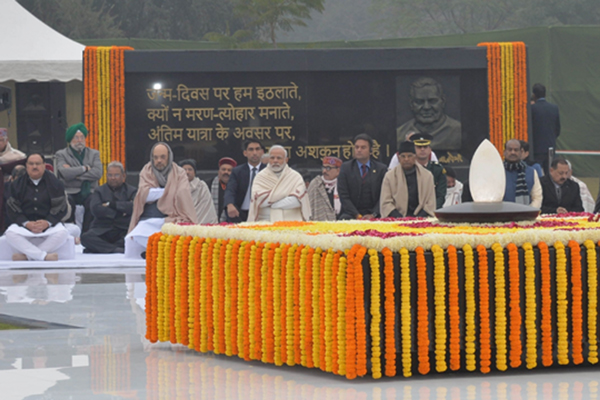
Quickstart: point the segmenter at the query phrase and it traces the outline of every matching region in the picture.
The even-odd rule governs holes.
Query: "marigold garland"
[[[429,336],[428,317],[429,319],[427,284],[426,271],[427,267],[423,247],[419,247],[415,250],[416,254],[417,280],[417,349],[419,365],[418,366],[419,373],[423,375],[428,374],[430,370],[429,355]]]
[[[588,329],[588,362],[592,364],[598,364],[598,350],[597,327],[597,310],[598,302],[597,298],[598,290],[598,286],[596,245],[593,241],[588,240],[583,243],[586,248],[587,262],[588,309],[587,321]]]
[[[371,283],[371,308],[370,306],[371,320],[370,332],[371,338],[371,365],[373,378],[378,379],[382,377],[381,368],[381,335],[380,331],[381,317],[380,306],[381,287],[379,253],[373,249],[369,249],[368,252],[371,271],[370,279]]]
[[[454,246],[448,246],[447,252],[448,256],[448,308],[449,324],[450,328],[449,337],[450,367],[451,371],[459,371],[461,362],[461,347],[460,326],[461,322],[460,315],[459,298],[460,290],[458,272],[458,264],[457,251]]]
[[[334,313],[334,289],[333,285],[334,261],[337,256],[337,261],[339,264],[339,255],[334,255],[333,250],[328,250],[325,261],[323,276],[324,308],[324,340],[323,340],[325,351],[322,351],[325,362],[321,364],[321,369],[329,372],[333,372],[333,355],[334,331],[335,328],[333,315]]]
[[[465,359],[467,371],[475,371],[476,367],[475,346],[476,334],[475,315],[476,311],[475,290],[474,257],[472,248],[469,244],[462,247],[464,258],[465,280]]]
[[[531,370],[537,366],[537,329],[536,325],[537,319],[537,305],[535,279],[535,262],[533,249],[531,243],[525,243],[522,247],[525,253],[524,257],[525,261],[525,321],[526,343],[526,367]]]
[[[461,340],[465,343],[465,369],[470,372],[477,368],[476,356],[480,359],[479,368],[484,374],[491,370],[491,329],[493,324],[495,366],[500,370],[519,367],[524,351],[527,369],[535,368],[539,351],[542,366],[552,365],[553,359],[552,331],[556,329],[557,362],[568,365],[571,349],[574,363],[597,362],[597,249],[594,241],[569,241],[570,265],[567,260],[563,243],[556,241],[556,281],[550,274],[551,262],[547,245],[541,241],[537,243],[540,253],[538,268],[531,243],[523,243],[523,275],[521,279],[519,248],[513,243],[506,244],[507,255],[499,242],[491,246],[494,256],[494,267],[488,264],[489,247],[477,245],[478,273],[472,247],[464,245],[464,286],[460,285],[457,249],[448,244],[446,256],[440,246],[432,246],[432,259],[427,259],[423,247],[415,251],[414,274],[411,270],[411,255],[407,247],[399,250],[398,278],[390,248],[379,250],[356,244],[344,252],[303,245],[282,244],[268,241],[248,242],[233,238],[203,238],[192,235],[184,228],[154,235],[148,241],[146,313],[148,339],[180,343],[198,351],[212,351],[279,365],[301,363],[352,378],[366,374],[368,364],[373,377],[393,376],[400,367],[404,376],[412,375],[413,344],[416,355],[416,368],[422,375],[424,366],[430,368],[429,340],[434,339],[435,369],[461,370]],[[552,283],[556,282],[556,324],[553,324]],[[581,266],[581,251],[585,246],[586,264]],[[464,339],[460,336],[464,312]],[[399,291],[396,311],[395,285]],[[540,335],[536,334],[539,311]],[[524,329],[526,348],[521,342]],[[492,302],[489,284],[494,288]],[[414,314],[411,296],[416,301]],[[429,317],[434,325],[429,332]],[[584,328],[587,341],[584,347]]]
[[[509,335],[510,347],[509,359],[511,368],[518,368],[521,364],[522,349],[521,336],[521,325],[522,323],[520,301],[520,279],[519,256],[517,246],[512,243],[507,246],[508,254],[509,273],[510,313],[510,331]]]
[[[501,371],[504,371],[508,368],[507,363],[507,351],[506,328],[507,321],[506,314],[506,294],[505,271],[505,267],[504,250],[500,244],[496,243],[492,247],[494,254],[495,268],[494,266],[495,284],[495,332],[496,362],[496,368]]]
[[[569,361],[568,353],[569,349],[568,338],[568,319],[567,315],[568,305],[567,293],[568,289],[568,282],[566,268],[567,262],[564,245],[560,242],[556,242],[554,246],[556,254],[556,274],[557,318],[556,326],[558,339],[557,350],[557,357],[559,365],[567,365]]]
[[[345,359],[344,366],[347,378],[352,379],[356,378],[356,333],[355,320],[356,316],[355,289],[355,259],[358,246],[354,246],[347,254],[346,283],[346,297],[345,318],[346,322],[345,335],[346,346],[345,347]],[[339,369],[342,369],[341,364]]]
[[[400,274],[401,304],[400,308],[401,318],[401,338],[402,364],[403,376],[408,377],[412,376],[412,323],[411,284],[409,258],[410,258],[408,250],[404,248],[400,250]],[[417,344],[419,338],[417,336]]]
[[[446,327],[446,283],[445,274],[444,251],[439,245],[434,245],[432,249],[434,268],[434,280],[435,328],[435,345],[436,367],[436,371],[440,373],[446,371],[447,367],[446,360],[446,342],[447,338]]]
[[[105,47],[87,46],[84,52],[84,121],[89,131],[88,146],[100,151],[101,160],[105,169],[110,161],[117,160],[126,166],[125,151],[125,106],[124,102],[125,90],[124,51],[134,50],[130,47]],[[103,176],[99,184],[105,183],[105,176]]]
[[[487,254],[487,250],[483,245],[477,246],[478,260],[479,286],[479,306],[480,338],[479,342],[480,346],[480,371],[483,373],[489,373],[491,364],[490,329],[489,293],[489,270]]]
[[[312,312],[312,355],[313,365],[316,369],[320,367],[321,331],[321,298],[320,294],[321,288],[321,258],[322,250],[319,246],[313,253],[312,268],[311,276],[312,274],[311,302],[313,311]]]
[[[505,143],[511,139],[527,140],[528,135],[527,120],[527,73],[525,44],[521,42],[511,42],[507,43],[481,43],[477,46],[487,47],[488,71],[488,99],[490,134],[490,140],[499,151],[503,151]]]
[[[355,293],[356,339],[356,372],[358,376],[365,376],[367,372],[367,352],[366,337],[367,333],[366,329],[366,325],[364,289],[364,283],[362,262],[367,252],[367,248],[360,245],[355,257],[354,279],[355,289]]]
[[[552,309],[551,282],[550,259],[548,245],[544,242],[539,242],[538,247],[540,254],[541,295],[541,333],[542,365],[549,368],[553,363],[553,351],[552,328]]]
[[[577,365],[583,363],[583,347],[582,349],[583,333],[582,329],[583,323],[582,294],[581,255],[581,249],[578,243],[573,240],[568,243],[571,253],[571,312],[571,328],[572,336],[571,338],[573,363]]]
[[[384,302],[385,316],[384,327],[385,340],[385,376],[392,377],[396,375],[396,352],[395,329],[396,317],[395,296],[394,273],[393,254],[387,247],[381,251],[384,258],[384,294],[385,298]]]
[[[347,267],[348,263],[346,257],[340,255],[339,266],[337,277],[337,301],[338,307],[337,340],[338,347],[337,349],[338,357],[338,365],[337,374],[342,375],[346,375],[346,337],[347,332],[346,328],[347,324],[346,307],[346,299],[347,295],[346,290],[348,286],[346,281],[347,273]]]

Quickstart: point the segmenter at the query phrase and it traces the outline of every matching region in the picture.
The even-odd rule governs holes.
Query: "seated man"
[[[422,217],[433,216],[436,209],[436,195],[433,174],[416,161],[415,144],[411,142],[403,141],[400,145],[398,152],[400,164],[393,169],[387,172],[384,178],[381,191],[380,202],[381,216],[386,217],[400,218],[410,216]]]
[[[542,189],[537,172],[523,161],[521,157],[522,150],[520,141],[516,139],[511,139],[505,143],[504,157],[505,157],[504,163],[506,178],[504,201],[527,205],[536,208],[540,208],[542,204]]]
[[[447,187],[445,202],[444,201],[443,207],[448,207],[454,205],[461,204],[461,201],[463,193],[463,183],[456,179],[456,174],[453,168],[449,167],[445,167],[446,171]]]
[[[211,193],[215,209],[220,222],[225,222],[227,217],[225,209],[224,198],[226,188],[233,170],[237,165],[236,161],[229,157],[224,157],[219,160],[218,165],[219,167],[217,176],[211,181]]]
[[[192,199],[194,203],[194,207],[196,212],[198,223],[203,224],[213,224],[218,223],[217,215],[214,209],[210,192],[205,182],[196,177],[196,162],[190,158],[186,160],[182,160],[179,164],[186,172],[190,185]]]
[[[568,179],[569,173],[569,168],[567,162],[564,158],[559,157],[552,160],[549,173],[540,179],[543,192],[543,199],[541,209],[542,214],[552,214],[557,213],[559,214],[571,212],[583,212],[583,209],[579,186],[576,182]]]
[[[106,174],[107,183],[97,188],[91,196],[91,212],[94,218],[90,229],[81,236],[81,242],[85,248],[84,253],[124,253],[124,239],[128,229],[133,209],[133,201],[138,190],[125,182],[126,176],[123,165],[117,161],[113,161],[108,165]]]
[[[171,148],[166,143],[160,142],[154,145],[151,150],[151,161],[144,166],[140,173],[138,190],[134,202],[133,211],[129,227],[129,231],[125,239],[125,253],[127,257],[134,257],[145,256],[148,238],[153,234],[159,231],[165,222],[182,223],[197,223],[197,217],[192,198],[188,178],[186,172],[174,162]]]
[[[93,149],[86,147],[86,138],[88,134],[88,130],[83,123],[79,123],[68,128],[66,132],[65,137],[68,146],[64,149],[57,151],[56,156],[57,176],[64,183],[74,215],[75,211],[76,205],[83,205],[85,209],[84,217],[81,231],[86,232],[91,224],[92,216],[90,209],[90,195],[98,185],[98,180],[103,176],[103,166],[100,160],[100,154],[98,150]]]
[[[305,221],[310,220],[310,206],[306,190],[306,186],[302,177],[299,173],[293,170],[287,165],[288,157],[287,150],[281,146],[275,145],[269,149],[269,165],[257,174],[252,186],[251,199],[248,222],[261,221],[288,221],[292,220]]]
[[[67,211],[67,201],[63,184],[51,173],[45,170],[45,163],[42,155],[34,153],[26,158],[26,168],[27,174],[19,178],[11,185],[10,196],[7,201],[7,212],[13,224],[6,230],[6,236],[9,244],[17,252],[13,256],[14,261],[35,260],[58,261],[58,255],[54,252],[65,243],[69,235],[61,221]]]
[[[353,141],[354,145],[354,159],[343,163],[338,178],[338,189],[342,207],[342,211],[339,219],[345,220],[350,219],[362,219],[367,220],[380,217],[380,196],[382,183],[387,170],[385,165],[371,158],[371,154],[373,145],[373,139],[368,135],[363,133],[356,136]]]
[[[315,177],[310,183],[308,190],[308,194],[311,210],[311,220],[316,221],[335,221],[341,211],[341,204],[337,188],[337,180],[342,162],[339,158],[333,157],[325,157],[323,160],[322,175]]]

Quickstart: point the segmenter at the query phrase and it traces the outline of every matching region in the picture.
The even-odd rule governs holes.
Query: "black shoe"
[[[141,253],[141,258],[146,259],[146,251],[145,251]]]

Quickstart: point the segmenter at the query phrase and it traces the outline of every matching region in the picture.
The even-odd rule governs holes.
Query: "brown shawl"
[[[400,164],[393,169],[387,172],[383,180],[380,201],[381,216],[386,217],[395,209],[404,216],[406,216],[408,205],[408,188],[404,172]],[[424,167],[416,162],[417,171],[416,169],[419,204],[415,210],[415,215],[419,213],[422,209],[431,216],[434,216],[434,212],[436,208],[436,196],[433,175]]]
[[[195,224],[198,223],[197,217],[193,202],[188,178],[185,171],[175,163],[172,163],[172,169],[168,176],[167,182],[164,193],[158,201],[157,207],[163,214],[167,215],[165,222],[179,223],[190,222]],[[138,190],[135,198],[133,211],[129,228],[130,233],[138,223],[140,217],[144,210],[145,203],[148,195],[151,188],[159,188],[160,186],[152,168],[152,163],[148,162],[143,168],[140,173],[139,184]]]

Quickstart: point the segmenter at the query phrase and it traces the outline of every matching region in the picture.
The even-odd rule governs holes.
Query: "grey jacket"
[[[99,151],[86,147],[83,166],[74,155],[70,147],[57,151],[56,155],[57,175],[60,180],[64,182],[65,189],[68,194],[78,194],[81,190],[82,181],[91,181],[91,191],[93,192],[98,186],[98,180],[102,177],[103,171],[103,165],[100,159]],[[86,172],[86,165],[90,167],[90,170]],[[64,164],[71,165],[65,169]]]

